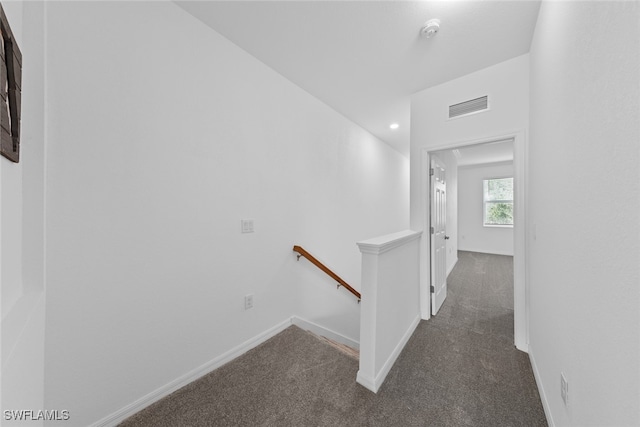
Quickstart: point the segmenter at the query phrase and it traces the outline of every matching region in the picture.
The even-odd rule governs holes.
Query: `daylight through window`
[[[513,226],[513,177],[508,178],[488,179],[483,181],[484,191],[484,226]]]

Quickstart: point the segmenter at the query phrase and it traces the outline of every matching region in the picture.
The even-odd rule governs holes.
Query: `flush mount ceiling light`
[[[423,37],[430,38],[436,35],[439,29],[440,25],[440,20],[438,19],[431,19],[425,23],[420,32]]]
[[[391,128],[389,129],[395,130],[399,128],[399,124],[397,123],[392,123],[389,127]]]

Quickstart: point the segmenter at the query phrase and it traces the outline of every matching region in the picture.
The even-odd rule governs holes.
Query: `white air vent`
[[[488,96],[485,96],[478,98],[467,101],[449,106],[449,118],[459,117],[465,115],[481,111],[488,109]]]

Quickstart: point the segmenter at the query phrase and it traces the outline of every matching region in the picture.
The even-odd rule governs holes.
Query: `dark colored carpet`
[[[512,257],[465,252],[459,252],[459,261],[448,280],[448,296],[438,315],[428,321],[421,322],[378,393],[374,394],[355,383],[358,361],[295,326],[291,327],[235,360],[172,394],[123,422],[121,427],[142,426],[467,426],[547,426],[527,354],[514,349],[513,340],[513,276]]]

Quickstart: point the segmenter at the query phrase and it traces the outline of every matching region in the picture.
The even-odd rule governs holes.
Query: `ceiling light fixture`
[[[438,19],[431,19],[425,23],[420,32],[423,37],[430,38],[436,35],[439,30],[440,24],[440,20]]]
[[[389,126],[391,128],[389,129],[395,130],[399,128],[399,124],[398,123],[394,123]]]

